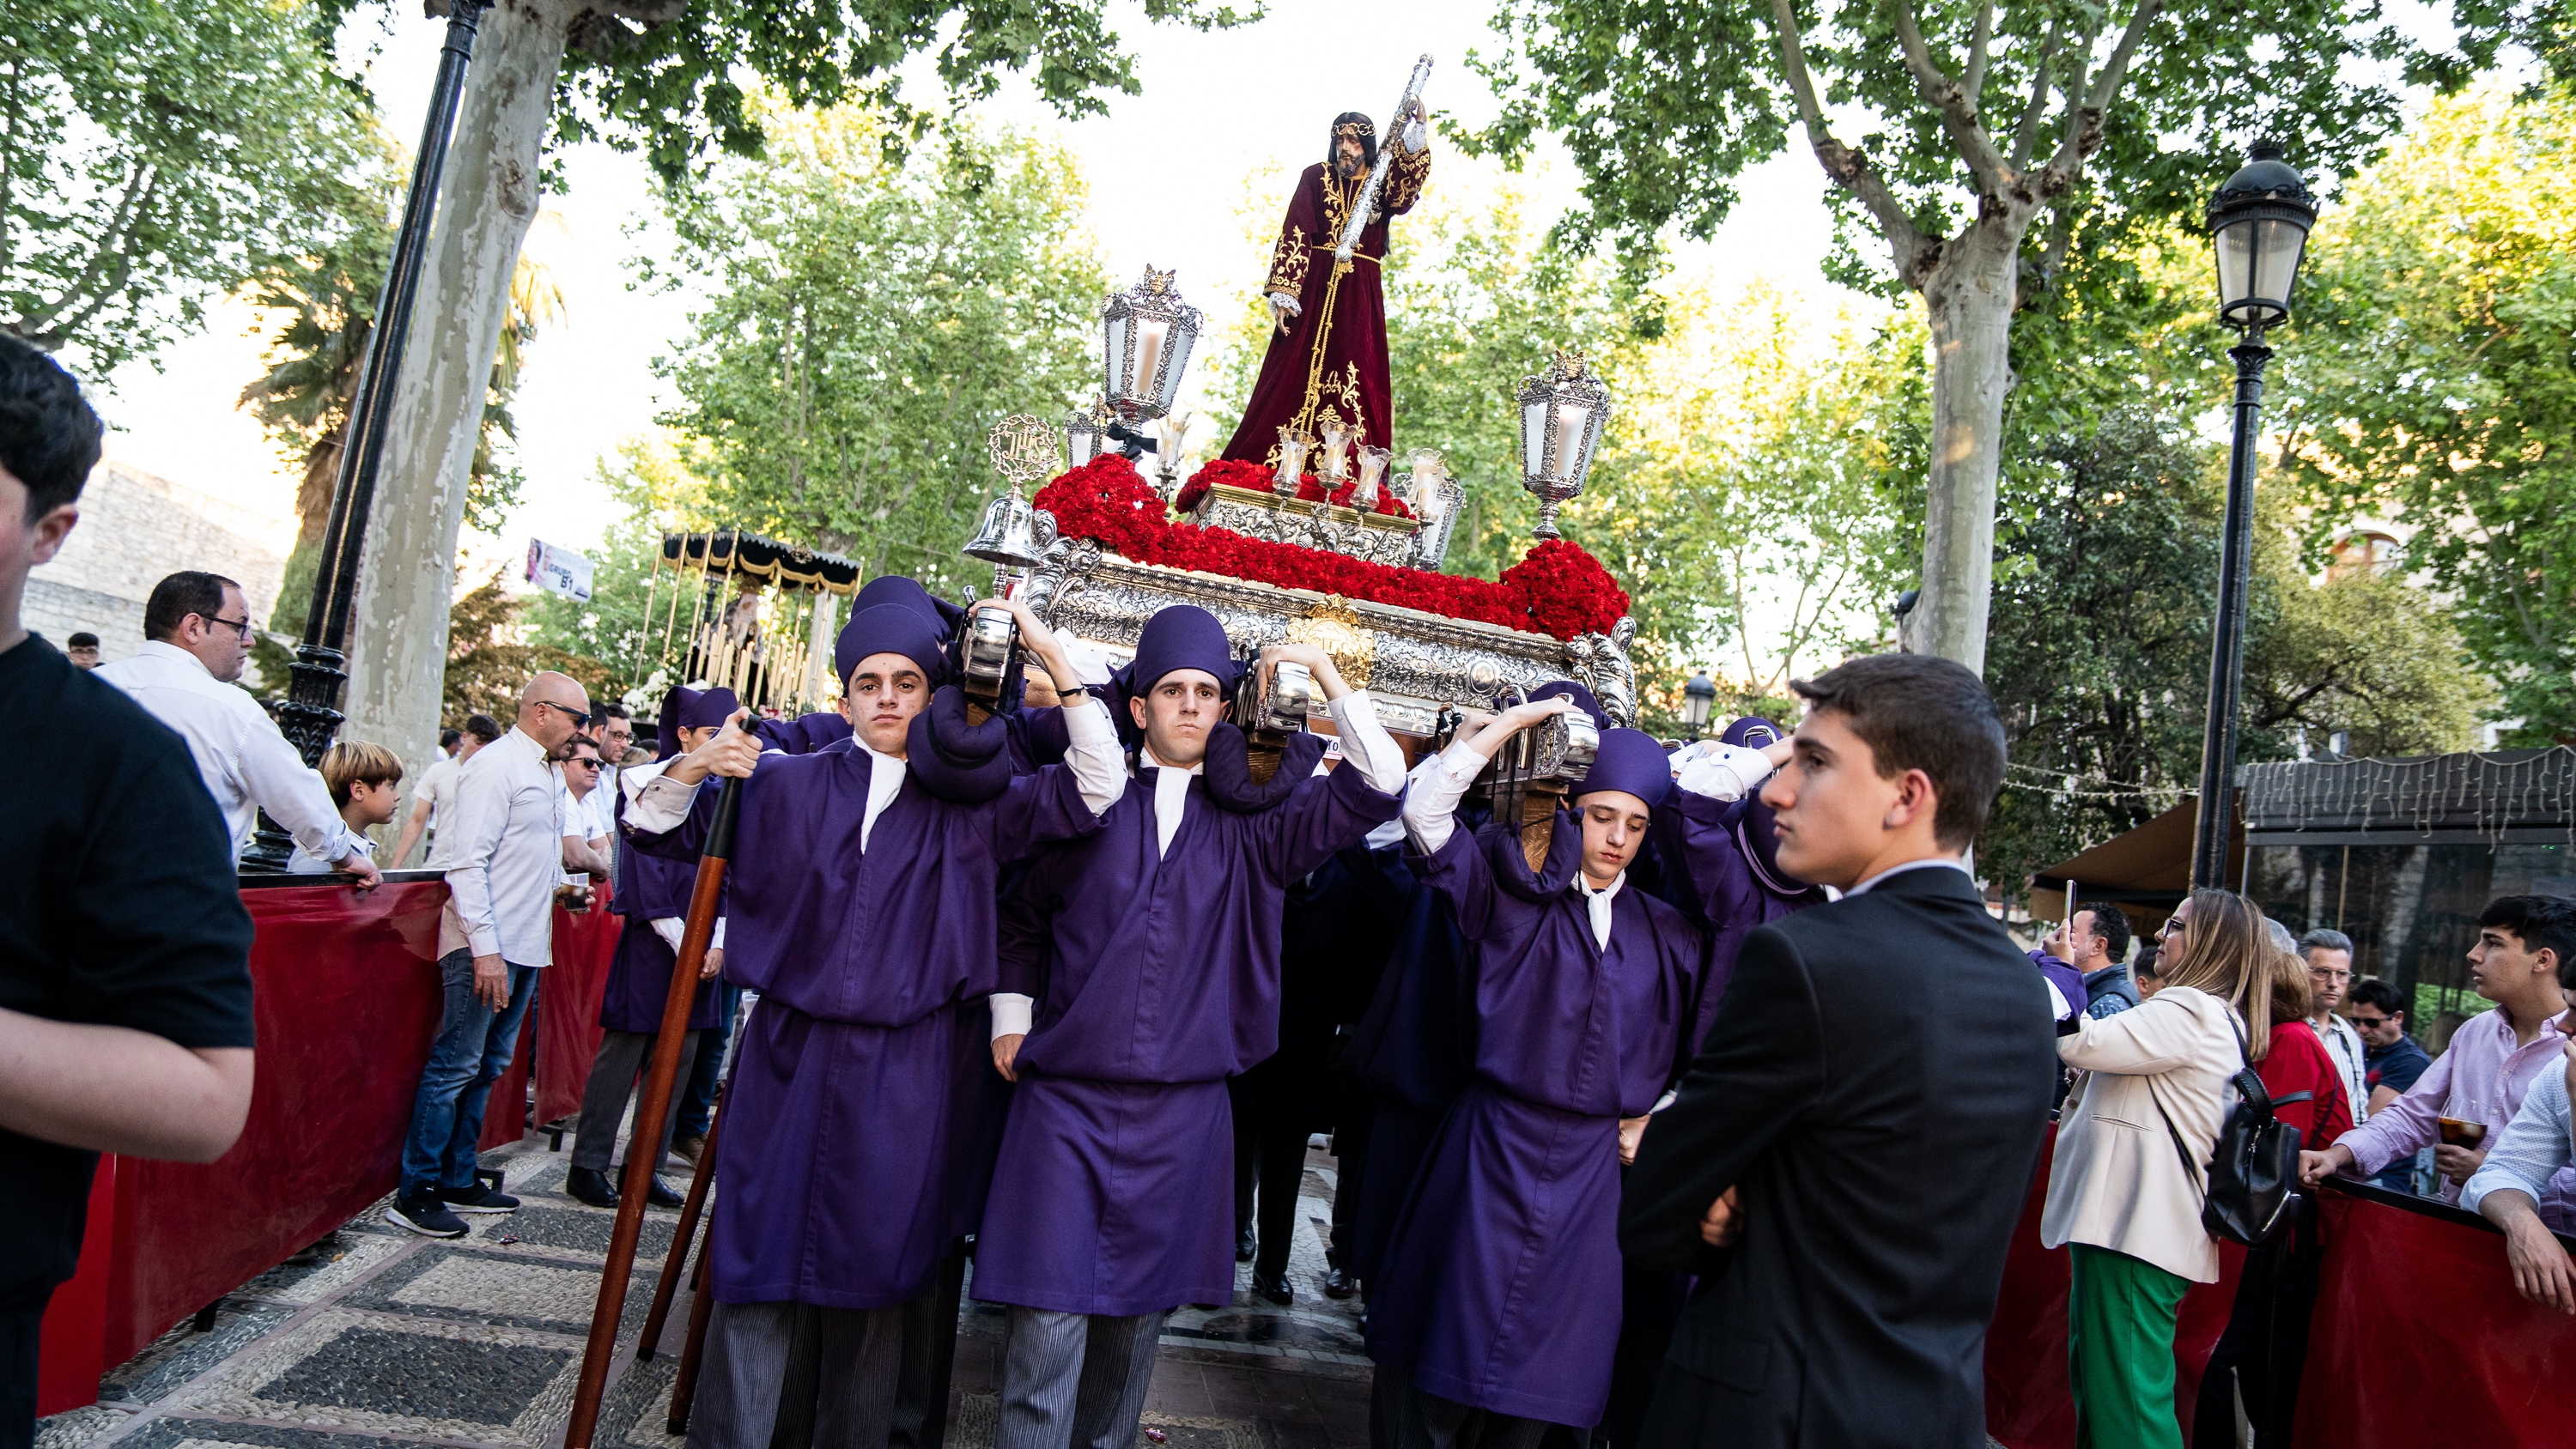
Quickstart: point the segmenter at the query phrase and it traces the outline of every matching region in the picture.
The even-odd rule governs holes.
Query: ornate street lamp
[[[1692,741],[1701,738],[1712,714],[1717,688],[1704,669],[1698,671],[1684,685],[1684,713]]]
[[[1582,353],[1560,349],[1549,372],[1527,378],[1517,396],[1522,418],[1522,449],[1525,488],[1540,500],[1540,514],[1532,535],[1543,540],[1560,537],[1555,518],[1561,505],[1582,493],[1611,403],[1605,386],[1588,372],[1588,361]]]
[[[2194,887],[2224,888],[2232,799],[2252,537],[2252,497],[2264,367],[2273,353],[2262,343],[2265,330],[2288,319],[2299,262],[2317,211],[2314,199],[2275,141],[2258,141],[2249,148],[2247,163],[2214,195],[2208,212],[2217,264],[2220,320],[2243,337],[2229,353],[2238,369],[2201,781],[2192,869]]]
[[[344,717],[338,708],[346,682],[344,646],[359,579],[361,547],[386,446],[386,437],[447,156],[482,14],[489,0],[452,0],[437,72],[402,216],[343,438],[339,468],[296,662],[291,666],[288,696],[277,706],[281,731],[309,766],[317,766]],[[256,868],[283,869],[293,846],[287,833],[263,815],[258,833],[243,859]]]
[[[1107,431],[1114,419],[1104,403],[1096,401],[1092,406],[1072,411],[1064,426],[1068,468],[1078,468],[1092,461],[1107,449]]]
[[[1199,310],[1184,303],[1173,286],[1174,272],[1157,272],[1149,266],[1138,285],[1110,297],[1102,313],[1104,348],[1103,394],[1108,407],[1130,428],[1163,416],[1171,410],[1203,317]]]

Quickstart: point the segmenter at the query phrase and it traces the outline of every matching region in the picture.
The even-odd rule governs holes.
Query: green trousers
[[[2181,1449],[2182,1440],[2176,1417],[2173,1345],[2178,1307],[2190,1281],[2139,1259],[2107,1249],[2079,1243],[2070,1245],[2071,1267],[2069,1345],[2071,1389],[2077,1413],[2076,1449]]]

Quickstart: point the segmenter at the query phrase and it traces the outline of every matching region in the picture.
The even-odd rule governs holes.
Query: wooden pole
[[[683,1436],[687,1430],[714,1299],[713,1287],[706,1269],[707,1255],[700,1254],[698,1270],[693,1280],[693,1302],[681,1362],[675,1378],[666,1420],[667,1433]]]
[[[564,1442],[565,1449],[590,1449],[643,1221],[647,1195],[659,1157],[660,1127],[669,1105],[698,976],[711,942],[718,903],[731,852],[742,781],[728,776],[721,789],[697,877],[655,1047],[635,1115],[623,1187]]]
[[[720,1109],[709,1125],[696,1172],[685,1200],[671,1246],[657,1284],[635,1356],[640,1361],[649,1361],[654,1355],[700,1222],[706,1198],[715,1174],[716,1154],[722,1116]]]

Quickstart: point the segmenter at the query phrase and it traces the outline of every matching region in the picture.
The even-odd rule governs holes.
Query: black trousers
[[[1375,1116],[1375,1095],[1362,1083],[1338,1070],[1334,1075],[1342,1084],[1332,1147],[1337,1169],[1331,1220],[1329,1262],[1348,1272],[1352,1267],[1350,1252],[1355,1219],[1362,1199],[1371,1130]]]
[[[2196,1401],[2192,1449],[2235,1449],[2234,1395],[2241,1394],[2258,1449],[2288,1449],[2316,1295],[2318,1246],[2313,1235],[2313,1205],[2303,1196],[2293,1202],[2294,1225],[2271,1244],[2248,1252],[2229,1321],[2207,1364]]]
[[[1257,1226],[1256,1274],[1275,1278],[1285,1273],[1296,1229],[1296,1208],[1303,1178],[1308,1131],[1284,1113],[1242,1110],[1240,1098],[1234,1122],[1234,1181],[1237,1230]]]
[[[42,1299],[36,1303],[0,1308],[0,1449],[29,1449],[33,1445],[37,1398],[39,1350],[45,1303]]]

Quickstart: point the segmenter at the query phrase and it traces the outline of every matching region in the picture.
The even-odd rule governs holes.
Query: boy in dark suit
[[[1982,824],[2005,767],[2004,733],[1990,695],[1974,673],[1936,657],[1884,654],[1854,660],[1794,688],[1810,704],[1790,761],[1762,789],[1777,817],[1778,863],[1792,876],[1841,891],[1840,900],[1755,929],[1677,1099],[1650,1122],[1623,1190],[1620,1246],[1633,1262],[1699,1274],[1700,1284],[1674,1335],[1642,1439],[1647,1449],[1785,1445],[1983,1446],[1982,1349],[2010,1237],[2026,1199],[2050,1104],[2054,1039],[2049,993],[1986,907],[1961,858]]]

